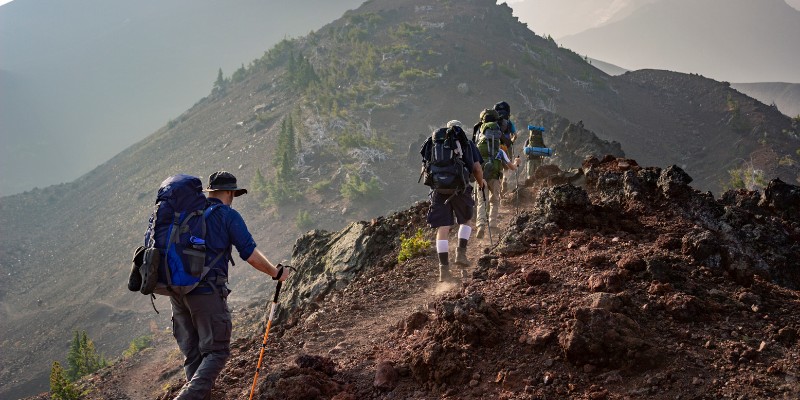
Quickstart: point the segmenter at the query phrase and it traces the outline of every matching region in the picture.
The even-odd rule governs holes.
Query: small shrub
[[[400,79],[405,80],[413,80],[417,79],[430,78],[436,75],[433,70],[425,71],[415,68],[411,68],[405,70],[400,73]]]
[[[508,77],[513,79],[517,79],[519,76],[512,66],[505,64],[498,64],[498,70],[504,75]]]
[[[356,174],[350,174],[347,179],[342,185],[340,189],[341,195],[348,200],[369,200],[377,197],[381,190],[379,182],[376,177],[372,177],[369,181],[364,181]]]
[[[313,222],[308,212],[304,210],[299,210],[295,219],[295,222],[298,229],[302,231],[307,231],[313,226]]]
[[[425,253],[427,249],[429,249],[432,241],[424,239],[422,229],[418,229],[415,235],[410,237],[405,237],[405,235],[401,235],[400,238],[401,244],[398,256],[398,262],[400,263]]]
[[[82,394],[76,385],[69,381],[63,368],[58,361],[52,363],[50,378],[50,395],[53,400],[77,400],[82,398]]]
[[[148,335],[144,335],[134,339],[129,345],[129,346],[122,354],[122,358],[128,358],[141,351],[152,346],[152,336]]]
[[[747,167],[745,168],[741,168],[729,170],[730,180],[727,184],[723,185],[725,189],[731,188],[736,189],[757,190],[766,187],[768,184],[768,179],[764,176],[764,171]]]
[[[324,179],[326,180],[321,180],[315,183],[311,186],[312,190],[313,190],[318,193],[322,193],[330,189],[330,187],[332,182],[328,179]]]

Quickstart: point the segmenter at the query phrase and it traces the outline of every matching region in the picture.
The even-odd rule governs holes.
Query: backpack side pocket
[[[142,264],[139,268],[140,276],[141,274],[141,287],[140,292],[145,295],[152,294],[158,282],[158,270],[161,259],[161,255],[159,249],[155,248],[146,248],[143,253]]]
[[[140,268],[143,262],[144,253],[145,247],[140,245],[134,252],[131,269],[128,280],[128,289],[133,292],[141,290],[142,278],[140,272]]]

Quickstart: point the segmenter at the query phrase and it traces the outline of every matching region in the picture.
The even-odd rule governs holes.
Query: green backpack
[[[483,168],[483,178],[489,180],[502,178],[503,174],[503,163],[501,159],[497,157],[501,147],[501,139],[503,134],[501,129],[497,122],[492,121],[483,123],[480,127],[478,137],[477,146],[484,161]]]

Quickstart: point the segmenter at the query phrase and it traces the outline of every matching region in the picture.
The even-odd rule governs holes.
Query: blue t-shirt
[[[228,277],[228,261],[230,257],[231,247],[235,247],[243,260],[247,260],[255,250],[256,244],[239,212],[224,204],[219,199],[208,198],[210,205],[216,208],[208,216],[206,222],[207,229],[206,238],[206,263],[211,262],[222,252],[226,253],[212,266],[212,270],[216,267],[217,271],[221,272]],[[215,273],[211,271],[209,276]]]

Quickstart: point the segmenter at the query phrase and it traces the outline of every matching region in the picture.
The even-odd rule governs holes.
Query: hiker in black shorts
[[[461,277],[466,279],[466,268],[471,265],[466,255],[467,244],[473,229],[469,224],[474,214],[473,188],[470,184],[471,179],[464,179],[464,184],[456,190],[439,190],[433,186],[429,195],[431,204],[427,217],[427,221],[431,227],[437,230],[436,239],[436,248],[438,257],[439,273],[439,282],[454,280],[449,268],[449,238],[450,228],[456,221],[459,225],[458,235],[459,241],[456,251],[455,264],[461,268]],[[457,139],[455,154],[463,163],[464,177],[472,176],[479,187],[483,187],[482,159],[478,150],[474,143],[467,139],[459,121],[449,121],[446,130],[448,134]],[[424,143],[421,152],[424,162],[427,166],[435,158],[432,154],[436,152],[436,144],[430,139]],[[434,136],[443,130],[434,131]]]

